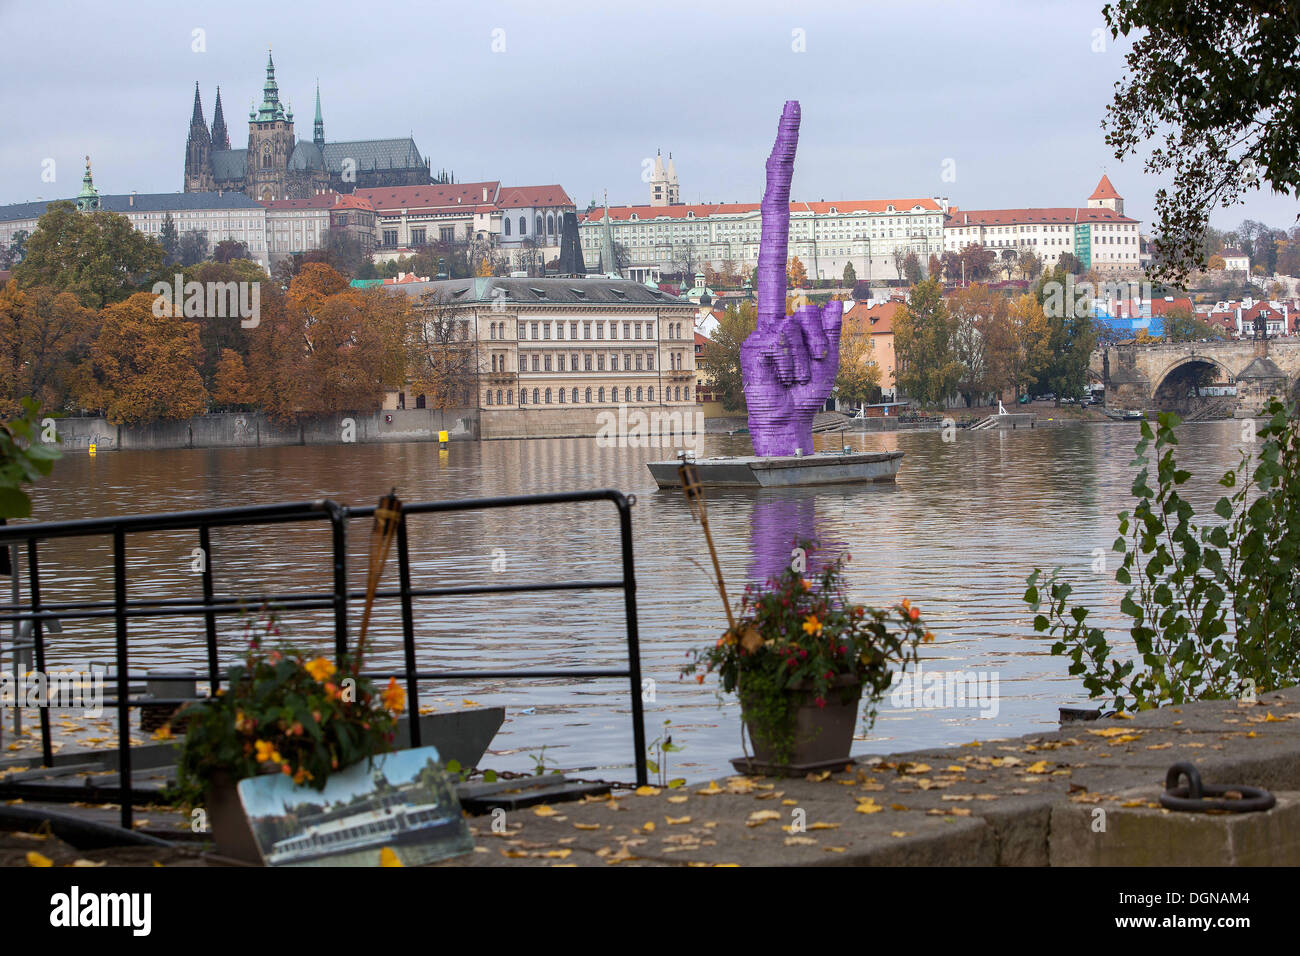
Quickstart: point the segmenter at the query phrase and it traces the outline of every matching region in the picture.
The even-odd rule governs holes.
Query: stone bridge
[[[1217,410],[1228,415],[1237,408],[1249,411],[1259,410],[1271,396],[1298,398],[1297,384],[1300,380],[1300,338],[1288,337],[1275,339],[1140,345],[1132,344],[1106,346],[1093,352],[1089,367],[1090,379],[1105,386],[1106,407],[1122,409],[1174,410],[1184,414]],[[1200,386],[1236,386],[1236,397],[1200,397],[1196,391]]]

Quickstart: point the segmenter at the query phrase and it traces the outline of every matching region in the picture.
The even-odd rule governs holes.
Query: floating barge
[[[860,453],[822,453],[803,456],[743,457],[717,457],[697,459],[693,461],[701,485],[708,487],[741,487],[762,488],[841,484],[846,483],[882,483],[895,481],[904,452],[899,451]],[[646,463],[660,489],[681,487],[678,460]]]

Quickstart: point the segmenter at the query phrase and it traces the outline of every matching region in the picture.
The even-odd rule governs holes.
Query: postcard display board
[[[264,862],[271,866],[379,866],[385,850],[390,850],[403,866],[421,865],[473,851],[473,842],[450,779],[433,746],[381,755],[331,775],[323,791],[294,784],[287,775],[264,775],[241,780],[237,790]]]

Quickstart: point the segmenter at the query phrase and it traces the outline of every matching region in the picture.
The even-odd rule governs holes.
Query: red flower
[[[800,659],[807,659],[807,649],[800,649],[799,654]]]
[[[815,702],[819,708],[824,708],[825,704],[824,698],[820,697],[815,698]]]

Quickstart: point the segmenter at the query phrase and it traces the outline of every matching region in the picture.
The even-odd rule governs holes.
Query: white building
[[[1050,269],[1064,253],[1071,253],[1088,269],[1111,272],[1136,271],[1143,266],[1143,257],[1139,221],[1123,215],[1123,201],[1104,174],[1086,207],[1063,207],[984,210],[961,210],[953,206],[945,220],[943,239],[944,251],[957,252],[971,244],[986,246],[1000,255],[1005,248],[1036,253]]]
[[[483,182],[357,189],[353,195],[369,201],[376,211],[377,249],[381,257],[391,258],[430,243],[476,241],[485,248],[505,251],[514,265],[528,252],[540,251],[548,261],[558,256],[563,213],[576,208],[561,186],[502,187],[499,181]]]
[[[320,248],[329,230],[334,229],[354,235],[367,253],[373,250],[376,240],[376,212],[368,200],[358,196],[329,192],[318,194],[306,199],[287,199],[262,202],[266,210],[266,226],[270,257],[273,264],[286,257]]]
[[[790,203],[789,257],[799,257],[811,279],[841,279],[845,265],[851,263],[858,279],[900,279],[898,268],[907,252],[915,252],[924,270],[930,255],[943,252],[946,197],[885,200],[853,200]],[[627,274],[641,280],[652,267],[668,272],[690,272],[709,262],[715,269],[728,259],[739,269],[756,267],[761,228],[761,208],[758,203],[609,207],[612,240],[626,248],[630,258]],[[605,210],[603,206],[578,215],[584,259],[591,266],[599,257]]]
[[[93,186],[88,160],[81,196],[67,199],[84,211],[108,211],[124,215],[136,230],[159,240],[168,215],[174,222],[179,237],[194,229],[206,233],[209,255],[220,241],[231,239],[244,243],[251,259],[266,269],[270,268],[266,224],[266,211],[261,205],[241,193],[227,192],[202,192],[151,194],[99,195]],[[33,233],[40,217],[54,200],[0,206],[0,243],[8,246],[17,232]]]

